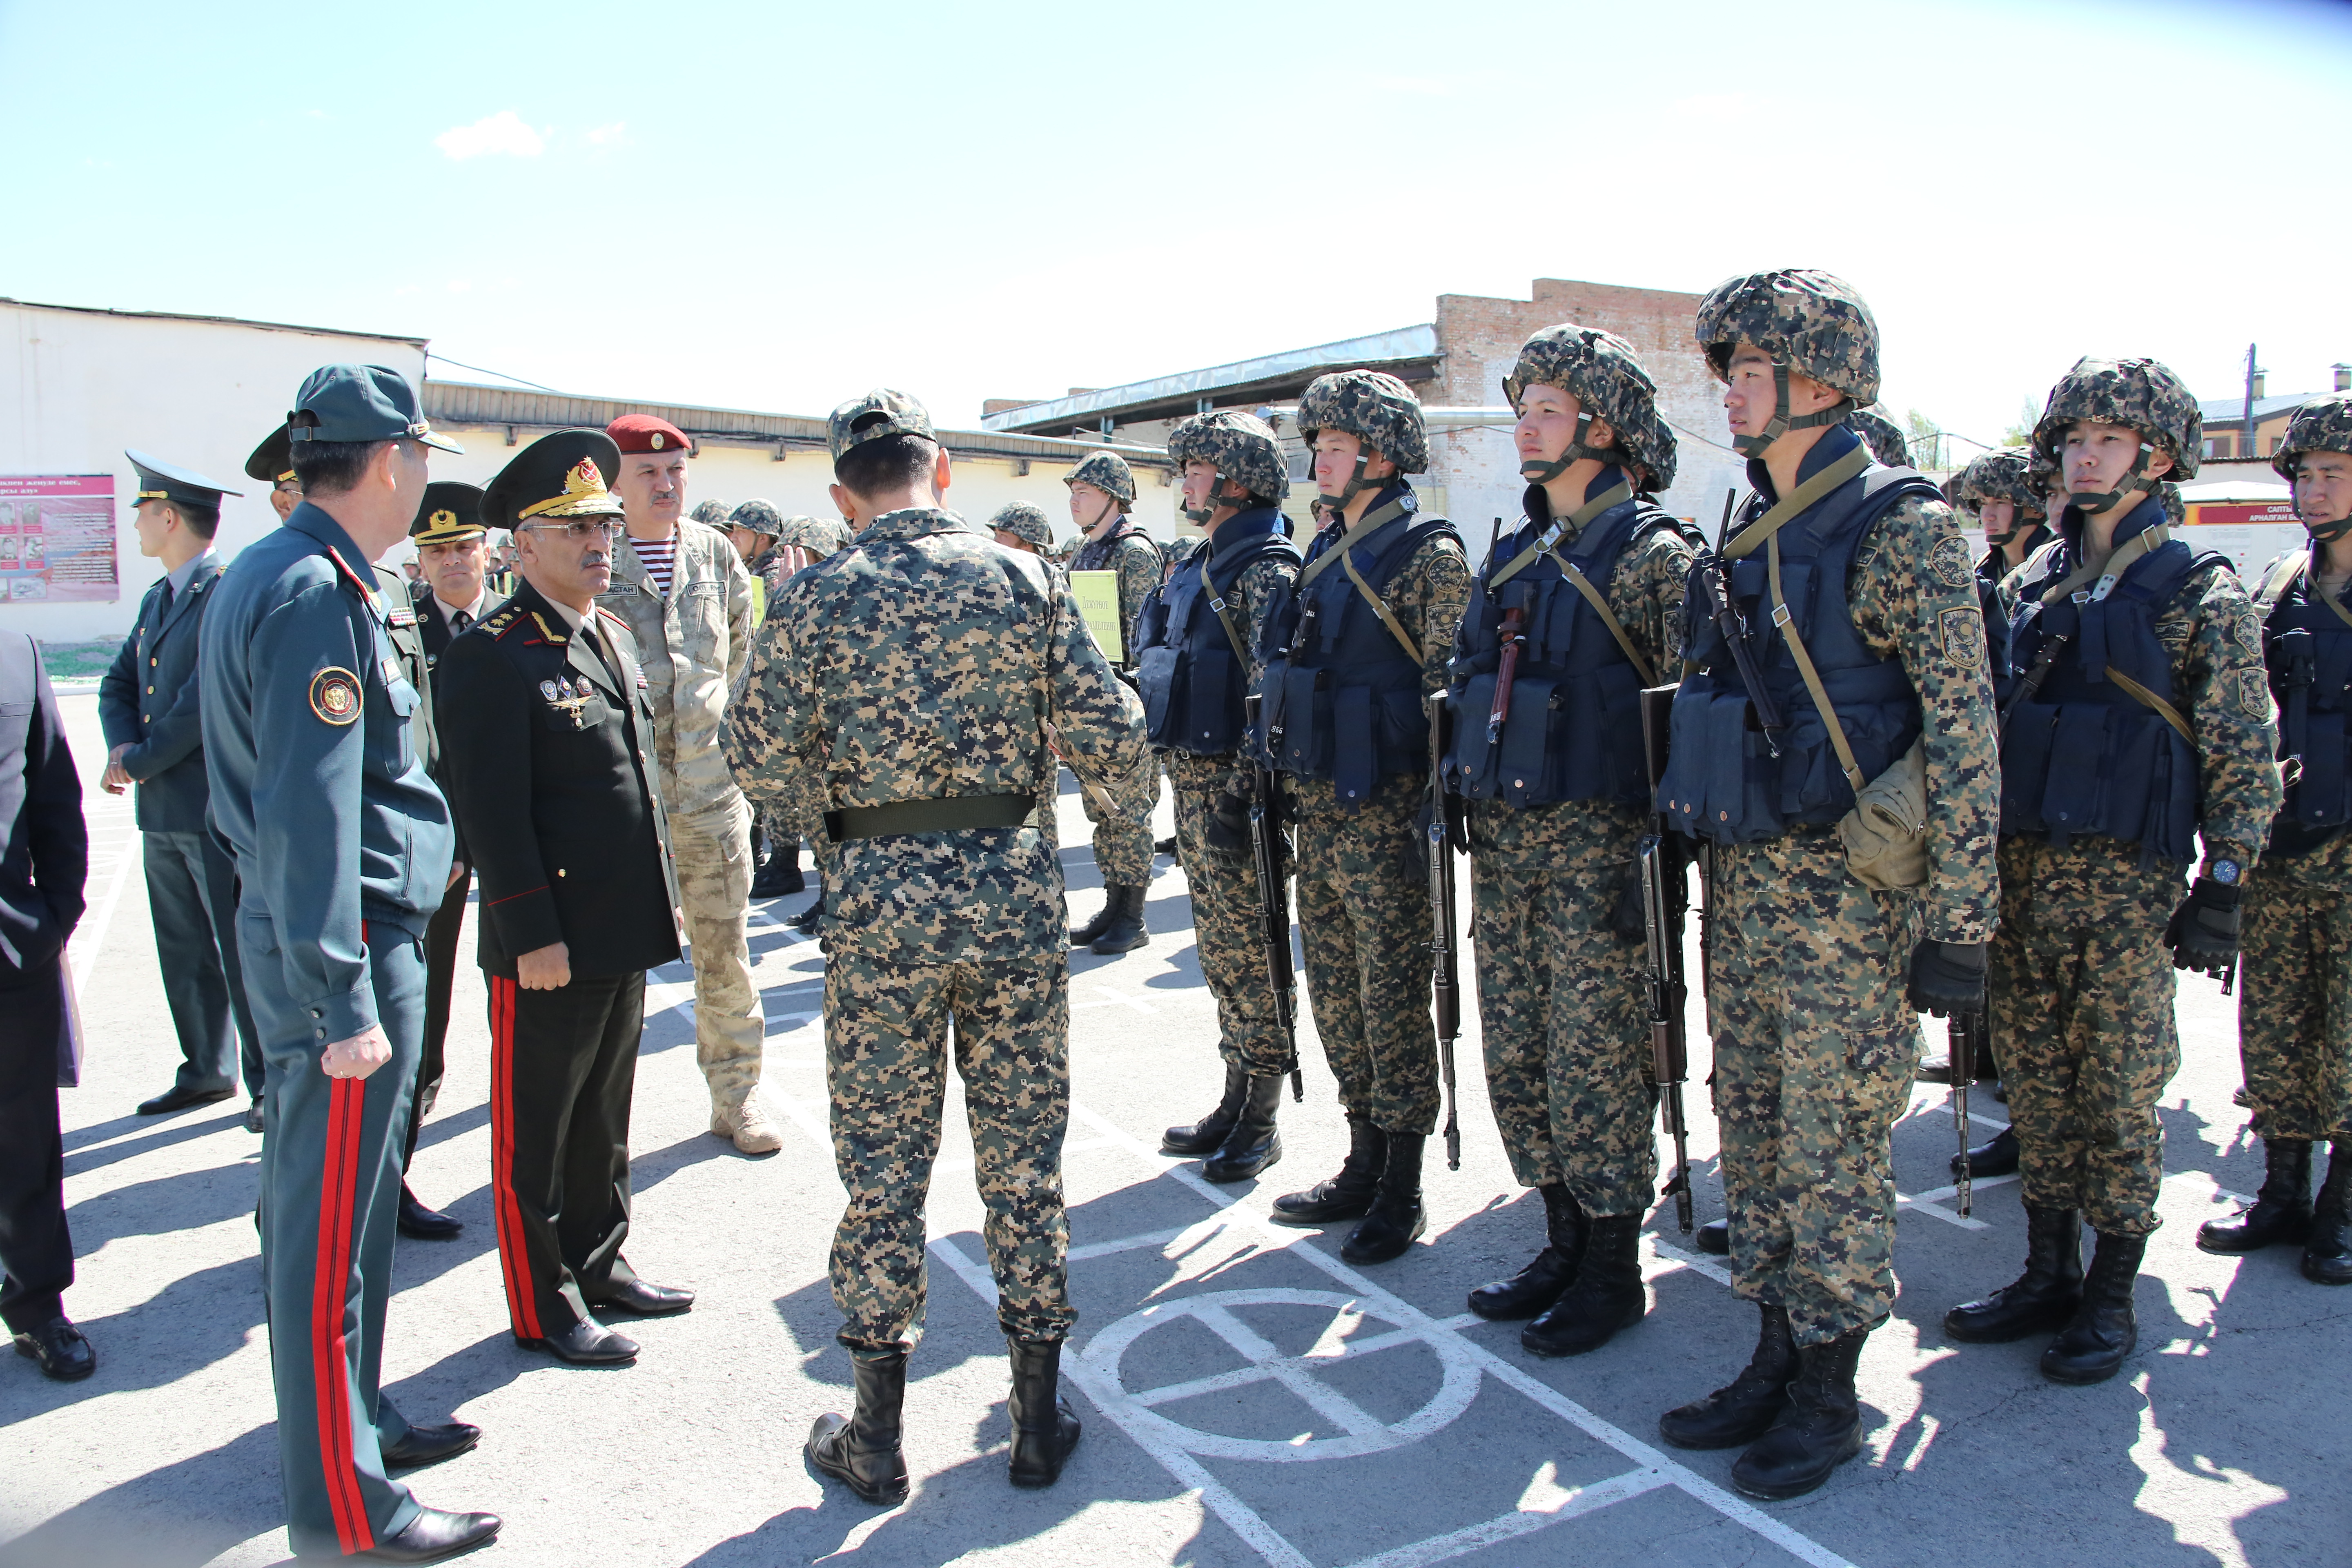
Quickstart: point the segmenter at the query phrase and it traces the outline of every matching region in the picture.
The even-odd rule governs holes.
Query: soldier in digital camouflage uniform
[[[1224,1086],[1219,1103],[1204,1119],[1164,1131],[1162,1152],[1204,1158],[1203,1176],[1222,1184],[1254,1176],[1281,1158],[1276,1116],[1283,1079],[1296,1065],[1294,1044],[1284,1031],[1257,920],[1258,889],[1248,821],[1258,771],[1249,753],[1244,700],[1260,683],[1259,650],[1272,614],[1299,567],[1279,505],[1290,485],[1279,440],[1265,422],[1240,410],[1217,410],[1181,421],[1171,431],[1168,451],[1181,476],[1187,517],[1211,531],[1146,604],[1136,631],[1138,675],[1152,747],[1164,763],[1174,795],[1178,856],[1187,876],[1200,967],[1218,1008]],[[1266,802],[1278,825],[1281,804]]]
[[[2290,782],[2263,853],[2263,874],[2247,888],[2240,1020],[2243,1088],[2239,1096],[2265,1150],[2267,1175],[2254,1202],[2231,1219],[2200,1226],[2198,1244],[2207,1251],[2235,1255],[2278,1243],[2303,1244],[2302,1272],[2317,1284],[2352,1285],[2352,747],[2345,719],[2352,707],[2352,394],[2315,399],[2296,413],[2273,458],[2312,542],[2270,564],[2257,592],[2270,689],[2279,714],[2281,756]],[[2315,1207],[2309,1184],[2315,1142],[2333,1150]]]
[[[623,457],[613,488],[627,506],[625,546],[614,550],[611,589],[599,601],[625,619],[636,640],[655,708],[659,791],[667,816],[694,974],[697,1058],[711,1099],[710,1131],[746,1154],[773,1153],[782,1137],[757,1095],[766,1020],[751,974],[746,924],[753,869],[751,811],[728,771],[719,742],[730,695],[740,684],[752,633],[752,580],[723,531],[680,516],[690,440],[675,426],[654,416],[630,414],[607,426]]]
[[[1097,773],[1123,773],[1144,757],[1139,704],[1095,648],[1068,593],[1042,563],[1004,549],[940,504],[950,468],[919,403],[880,388],[835,409],[827,422],[838,504],[862,529],[847,552],[787,584],[764,630],[728,746],[738,773],[761,796],[798,780],[815,780],[836,846],[827,895],[824,1021],[835,1164],[849,1198],[832,1250],[830,1277],[857,1384],[854,1417],[820,1417],[807,1445],[813,1462],[872,1501],[903,1500],[908,1486],[898,1426],[908,1359],[924,1317],[925,1197],[940,1146],[943,1089],[950,1064],[964,1082],[1001,1321],[1013,1356],[1011,1475],[1015,1485],[1051,1485],[1079,1431],[1057,1390],[1060,1346],[1071,1322],[1060,1164],[1067,1112],[1067,1001],[1059,863],[1034,818],[1053,763],[1041,725],[1052,722],[1063,750]]]
[[[769,841],[772,852],[753,887],[753,898],[786,896],[804,891],[807,884],[799,863],[799,847],[805,838],[819,879],[819,895],[789,923],[803,934],[814,934],[822,916],[822,826],[810,807],[787,797],[765,801],[758,807],[761,830]],[[784,580],[816,566],[848,546],[851,532],[843,522],[797,514],[783,519],[777,542],[778,559],[785,564]]]
[[[788,557],[780,545],[784,519],[777,508],[764,499],[753,499],[735,505],[718,526],[730,537],[753,582],[753,626],[764,619],[765,605],[791,574]]]
[[[1524,344],[1503,390],[1520,416],[1515,437],[1528,486],[1522,526],[1498,542],[1475,584],[1454,653],[1446,787],[1468,802],[1479,1006],[1489,1097],[1516,1180],[1542,1196],[1546,1246],[1518,1275],[1471,1292],[1470,1310],[1491,1320],[1532,1319],[1522,1343],[1544,1356],[1589,1352],[1644,1310],[1637,1238],[1657,1172],[1635,849],[1652,816],[1637,693],[1673,674],[1693,542],[1652,498],[1674,481],[1676,443],[1655,410],[1655,384],[1630,345],[1612,333],[1570,323],[1541,329]],[[1503,647],[1521,636],[1507,694],[1500,692]],[[1608,618],[1580,595],[1571,569],[1603,595]]]
[[[1435,1129],[1440,1099],[1430,991],[1430,907],[1419,821],[1428,791],[1429,752],[1424,692],[1442,687],[1470,586],[1464,548],[1450,522],[1423,517],[1406,475],[1427,469],[1428,439],[1419,402],[1402,383],[1384,373],[1359,370],[1321,376],[1306,390],[1296,420],[1313,450],[1318,486],[1335,510],[1266,627],[1263,738],[1295,794],[1299,827],[1297,913],[1314,1018],[1350,1126],[1350,1152],[1335,1178],[1276,1200],[1275,1219],[1308,1226],[1360,1217],[1341,1250],[1349,1262],[1374,1263],[1400,1257],[1426,1226],[1420,1185],[1423,1139]]]
[[[1000,544],[1026,552],[1052,563],[1053,535],[1051,521],[1042,508],[1024,500],[1007,503],[990,518],[989,528]]]
[[[1698,310],[1698,342],[1719,379],[1734,439],[1756,489],[1723,541],[1695,565],[1662,808],[1682,832],[1706,840],[1713,865],[1707,987],[1736,1292],[1760,1306],[1760,1336],[1750,1363],[1731,1384],[1661,1417],[1661,1436],[1678,1447],[1739,1447],[1732,1484],[1749,1496],[1783,1499],[1814,1489],[1862,1445],[1854,1373],[1864,1339],[1891,1311],[1895,1202],[1889,1140],[1920,1053],[1916,1009],[1947,1013],[1982,1005],[1985,944],[1996,911],[1993,847],[1998,778],[1984,631],[1969,546],[1951,510],[1922,475],[1877,464],[1846,420],[1878,391],[1878,331],[1866,304],[1843,279],[1807,268],[1735,277],[1710,291]],[[1924,786],[1924,884],[1883,892],[1856,879],[1837,828],[1861,791],[1917,747]],[[1770,737],[1737,664],[1731,636],[1744,637],[1782,732]],[[1701,587],[1721,581],[1742,624],[1728,633]]]
[[[1152,761],[1130,779],[1107,782],[1101,798],[1091,789],[1084,795],[1087,820],[1094,825],[1093,849],[1105,886],[1105,902],[1095,917],[1070,931],[1069,942],[1108,956],[1143,947],[1148,942],[1144,907],[1153,854],[1150,823],[1160,796],[1160,767]],[[1136,657],[1134,637],[1145,598],[1162,582],[1160,550],[1129,515],[1136,491],[1130,467],[1117,453],[1097,452],[1083,458],[1066,478],[1071,515],[1080,539],[1067,563],[1070,572],[1116,571],[1123,653],[1120,664],[1131,675]]]
[[[2178,968],[2226,976],[2237,962],[2242,889],[2281,801],[2260,622],[2227,560],[2170,539],[2158,483],[2197,473],[2202,428],[2194,395],[2166,366],[2148,359],[2084,359],[2053,390],[2033,441],[2061,468],[2069,492],[2056,544],[2002,588],[2011,630],[2002,672],[2000,926],[1992,949],[1990,1026],[2018,1137],[2029,1240],[2025,1272],[2010,1286],[1947,1313],[1946,1331],[1961,1342],[2003,1342],[2056,1331],[2040,1365],[2052,1381],[2088,1384],[2114,1376],[2137,1344],[2132,1289],[2157,1213],[2163,1157],[2157,1100],[2180,1063],[2174,1008]],[[2204,869],[2183,900],[2182,878],[2202,838]],[[2085,1219],[2097,1237],[2087,1277],[2079,1254]]]

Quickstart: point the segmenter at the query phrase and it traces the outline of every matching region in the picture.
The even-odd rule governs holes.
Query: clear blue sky
[[[428,336],[446,355],[568,390],[814,413],[877,381],[904,385],[960,423],[988,395],[1051,395],[1427,320],[1438,292],[1522,294],[1537,274],[1697,290],[1737,270],[1811,264],[1846,274],[1873,303],[1886,339],[1887,401],[1990,439],[2081,353],[2157,354],[2209,397],[2234,392],[2246,343],[2259,341],[2273,393],[2317,388],[2352,348],[2352,213],[2342,152],[2352,90],[2352,6],[2291,3],[1722,3],[1104,6],[992,5],[62,5],[0,0],[15,237],[0,265],[0,294],[41,301],[226,314]]]

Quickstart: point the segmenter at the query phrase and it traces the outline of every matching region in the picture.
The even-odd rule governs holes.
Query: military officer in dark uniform
[[[647,968],[679,957],[678,900],[663,807],[652,781],[653,709],[627,625],[594,602],[607,588],[623,506],[607,488],[621,458],[614,439],[598,430],[551,434],[523,451],[490,483],[480,502],[483,520],[514,530],[522,584],[498,613],[450,644],[435,670],[452,796],[481,878],[479,961],[488,978],[492,1049],[493,1176],[499,1253],[515,1337],[575,1365],[629,1363],[639,1345],[599,1322],[595,1312],[659,1315],[688,1310],[693,1293],[642,1281],[620,1255],[629,1226],[628,1128]]]
[[[409,721],[422,700],[400,667],[385,603],[367,565],[404,535],[426,480],[426,446],[456,450],[420,416],[414,387],[387,366],[325,366],[305,380],[289,426],[305,500],[279,530],[245,549],[220,581],[202,628],[200,678],[212,823],[233,849],[242,889],[236,935],[267,1067],[259,1221],[289,1536],[297,1553],[373,1553],[378,1560],[426,1563],[480,1544],[499,1530],[496,1516],[426,1509],[389,1471],[433,1462],[473,1447],[479,1430],[462,1423],[415,1427],[380,1394],[379,1376],[404,1139],[418,1047],[424,984],[423,931],[446,881],[451,846],[446,805],[415,751]]]
[[[262,1082],[261,1054],[241,982],[234,924],[235,866],[206,829],[207,788],[196,675],[199,627],[223,565],[212,547],[223,495],[237,494],[204,477],[142,453],[126,452],[140,479],[133,521],[142,553],[161,562],[166,574],[143,597],[136,624],[100,688],[100,718],[110,752],[100,786],[115,795],[134,784],[146,881],[164,994],[184,1057],[172,1088],[137,1107],[141,1115],[157,1115],[227,1099],[236,1089],[240,1067],[247,1097],[257,1110]]]

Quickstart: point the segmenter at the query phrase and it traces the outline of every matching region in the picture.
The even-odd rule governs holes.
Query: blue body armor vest
[[[2352,628],[2320,599],[2307,569],[2269,610],[2264,626],[2264,653],[2271,689],[2280,707],[2280,757],[2299,760],[2299,767],[2288,767],[2291,783],[2271,836],[2270,853],[2305,854],[2336,837],[2352,819],[2352,733],[2346,721],[2352,710]]]
[[[1381,779],[1397,774],[1427,775],[1429,724],[1422,704],[1423,670],[1365,600],[1343,565],[1335,563],[1301,593],[1296,586],[1278,599],[1266,622],[1261,744],[1277,771],[1332,781],[1343,805],[1360,810]],[[1373,595],[1381,595],[1419,549],[1433,539],[1460,540],[1451,523],[1407,510],[1349,547],[1350,560]],[[1334,535],[1325,533],[1308,563],[1329,552]],[[1411,491],[1404,488],[1381,494],[1376,508]]]
[[[2076,837],[2100,836],[2142,845],[2142,866],[2191,860],[2198,819],[2198,763],[2190,745],[2162,716],[2105,677],[2111,667],[2179,709],[2168,656],[2154,624],[2196,571],[2222,559],[2172,540],[2130,564],[2105,598],[2093,603],[2087,588],[2051,606],[2040,605],[2040,594],[2076,569],[2080,537],[2071,531],[2066,544],[2051,552],[2033,579],[2021,584],[2021,605],[2008,640],[2000,693],[2008,699],[2054,637],[2068,638],[2031,699],[2010,699],[2002,737],[2001,835],[2039,834],[2062,848]],[[2164,518],[2159,504],[2147,500],[2116,533],[2116,545]]]
[[[1765,841],[1801,825],[1832,825],[1854,805],[1854,795],[1769,605],[1767,547],[1728,564],[1726,576],[1762,679],[1786,726],[1781,755],[1775,759],[1755,717],[1730,646],[1706,612],[1695,573],[1685,602],[1685,672],[1673,707],[1670,756],[1656,799],[1670,822],[1685,834],[1728,844]],[[1906,497],[1939,499],[1933,485],[1914,471],[1873,464],[1778,531],[1784,598],[1866,783],[1902,757],[1922,732],[1921,703],[1898,659],[1875,658],[1864,647],[1853,626],[1846,590],[1856,551],[1872,525]],[[1835,429],[1807,455],[1811,472],[1844,456],[1853,437]],[[1746,509],[1748,521],[1765,510],[1760,495]]]
[[[1550,526],[1532,514],[1527,525],[1494,551],[1480,575],[1463,625],[1451,685],[1455,721],[1444,768],[1448,790],[1468,798],[1499,800],[1515,808],[1595,799],[1642,806],[1648,795],[1639,706],[1640,675],[1599,615],[1548,552],[1496,589],[1487,588],[1487,575],[1515,559]],[[1682,527],[1647,498],[1634,498],[1593,517],[1571,544],[1556,548],[1605,596],[1621,555],[1654,529]],[[1522,636],[1506,721],[1499,736],[1489,737],[1506,613],[1517,608]],[[1621,476],[1612,468],[1592,484],[1595,496],[1618,485]],[[1542,491],[1529,496],[1534,511],[1543,510]]]
[[[1297,563],[1297,550],[1281,532],[1281,514],[1272,507],[1238,513],[1219,530],[1215,545],[1196,550],[1144,604],[1136,625],[1137,682],[1146,710],[1148,739],[1154,749],[1221,756],[1237,750],[1244,735],[1247,667],[1215,608],[1250,565],[1269,557]],[[1236,635],[1247,638],[1249,627],[1229,605]]]

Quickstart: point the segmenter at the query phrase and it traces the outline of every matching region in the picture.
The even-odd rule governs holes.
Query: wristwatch
[[[2226,885],[2235,885],[2239,880],[2242,869],[2238,863],[2231,859],[2223,858],[2211,861],[2207,871],[2212,880]]]

